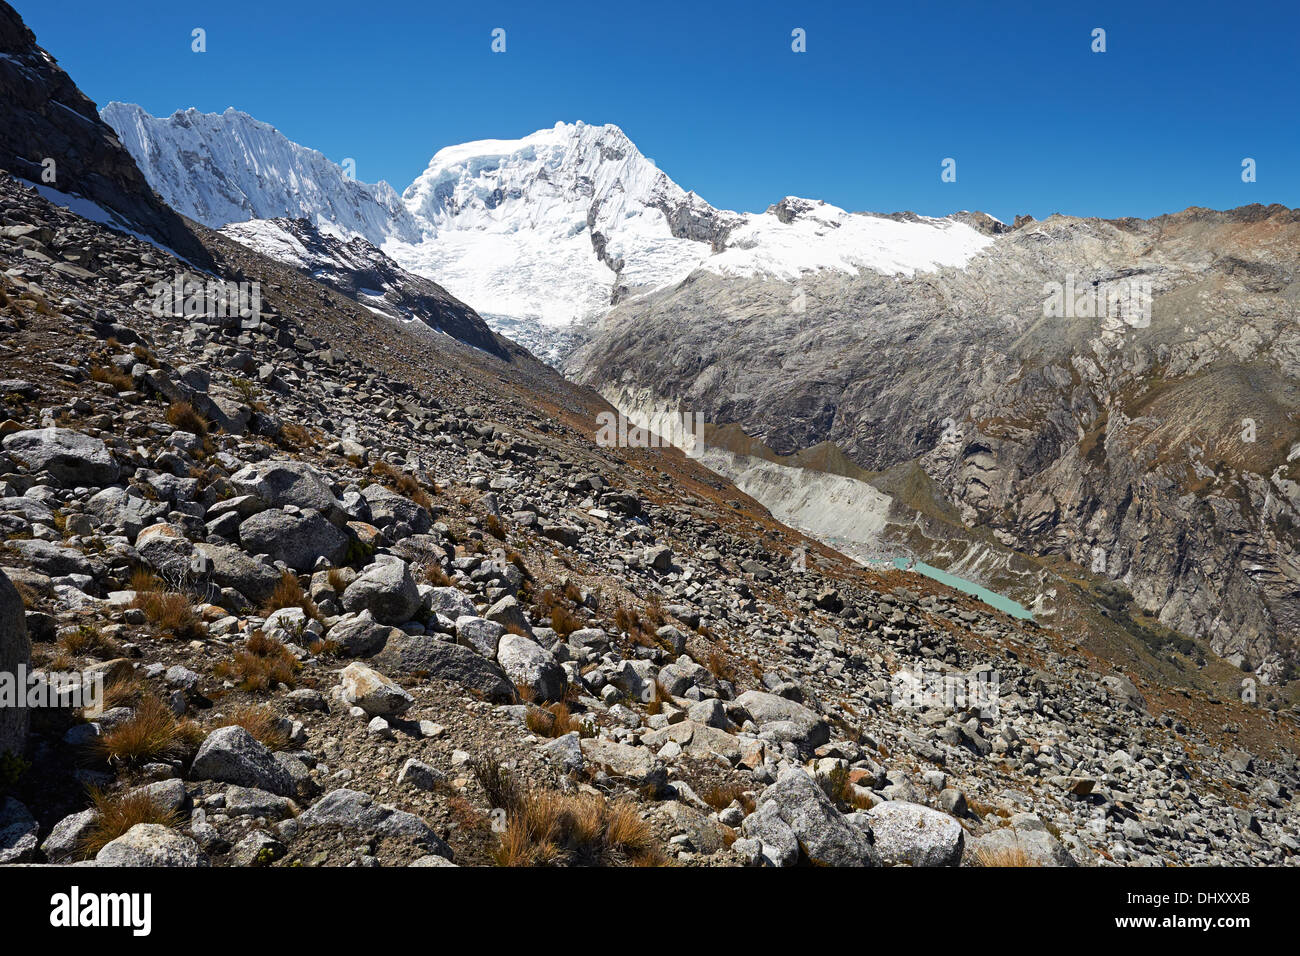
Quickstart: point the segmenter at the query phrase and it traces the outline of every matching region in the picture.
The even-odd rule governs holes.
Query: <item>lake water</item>
[[[920,561],[911,562],[903,558],[894,558],[892,564],[900,570],[911,570],[931,578],[947,586],[978,598],[989,605],[1013,617],[1032,620],[1033,614],[1017,602],[977,584]],[[890,563],[869,560],[868,564]]]

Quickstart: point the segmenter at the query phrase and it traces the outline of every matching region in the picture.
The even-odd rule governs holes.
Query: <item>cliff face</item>
[[[152,191],[130,154],[123,147],[112,130],[100,120],[94,103],[84,95],[50,55],[37,44],[34,36],[11,6],[0,0],[0,128],[6,133],[0,140],[0,168],[42,187],[90,201],[102,209],[107,224],[146,235],[197,265],[208,267],[211,262],[182,219]]]
[[[1300,332],[1295,321],[1300,288],[1300,221],[1292,209],[1254,206],[1223,212],[1195,209],[1153,220],[1100,221],[1055,217],[1001,235],[967,265],[903,277],[817,272],[789,282],[697,274],[676,287],[619,305],[567,368],[617,402],[617,394],[651,394],[656,404],[704,414],[706,422],[737,424],[784,455],[829,439],[863,467],[876,472],[914,460],[936,481],[969,525],[990,528],[1006,543],[1033,553],[1064,556],[1127,587],[1140,605],[1174,629],[1209,639],[1217,652],[1239,656],[1268,680],[1281,678],[1299,632],[1300,565],[1296,529],[1300,521]],[[1149,310],[1136,300],[1149,288]]]

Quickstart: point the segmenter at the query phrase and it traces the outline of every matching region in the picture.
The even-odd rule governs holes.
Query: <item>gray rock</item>
[[[521,631],[525,633],[531,633],[531,627],[518,600],[514,596],[506,595],[493,604],[483,615],[486,619],[502,625],[505,629]]]
[[[489,660],[495,660],[500,640],[505,631],[502,625],[474,615],[463,615],[455,619],[457,643],[463,646],[468,647]]]
[[[782,772],[774,783],[759,796],[755,812],[746,817],[742,825],[743,836],[762,841],[764,858],[773,865],[786,866],[807,862],[819,865],[842,866],[879,866],[882,862],[866,835],[848,822],[813,778],[800,768],[791,768]]]
[[[964,847],[964,832],[960,824],[948,815],[918,804],[892,801],[879,804],[868,811],[876,849],[885,863],[896,865],[904,864],[916,867],[938,867],[959,865]]]
[[[286,797],[259,789],[236,786],[226,788],[224,808],[225,812],[231,816],[245,816],[264,817],[275,820],[291,816],[296,808],[294,802]]]
[[[794,729],[790,735],[802,749],[811,750],[829,741],[830,733],[828,724],[813,711],[801,704],[773,694],[760,691],[747,691],[736,699],[737,703],[747,711],[761,728],[765,725],[777,723],[791,725],[782,730]]]
[[[125,834],[110,842],[100,850],[95,859],[98,866],[148,867],[206,867],[210,863],[195,841],[169,828],[156,824],[141,823],[134,826]]]
[[[301,573],[312,570],[318,558],[324,557],[331,565],[340,563],[346,553],[349,539],[346,534],[314,510],[304,510],[292,513],[278,509],[268,509],[249,518],[240,524],[238,531],[241,545],[248,551],[255,554],[266,554],[274,561],[281,561],[294,570]]]
[[[261,831],[254,831],[238,842],[230,851],[230,865],[247,867],[260,866],[267,866],[285,856],[287,848],[282,842]]]
[[[383,836],[410,838],[426,846],[437,855],[452,858],[451,850],[420,817],[386,806],[376,804],[369,794],[341,787],[331,792],[298,817],[298,822],[306,828],[331,827]]]
[[[86,513],[99,519],[102,524],[122,528],[128,538],[134,541],[141,530],[162,520],[169,511],[168,503],[145,498],[136,487],[127,488],[111,486],[100,490],[86,502]]]
[[[478,613],[472,600],[466,593],[455,587],[435,587],[429,593],[430,610],[454,621],[461,616],[474,616]]]
[[[5,864],[21,862],[31,858],[38,846],[37,836],[38,828],[37,822],[25,806],[13,797],[6,797],[0,804],[0,864]]]
[[[340,510],[340,505],[331,490],[328,481],[317,469],[305,463],[291,460],[272,459],[249,465],[233,474],[230,480],[242,495],[253,496],[273,508],[292,506],[302,509],[310,509],[328,517]]]
[[[389,559],[375,563],[348,585],[341,598],[343,608],[352,613],[369,611],[380,624],[396,625],[411,621],[421,604],[421,598],[406,561]]]
[[[381,528],[385,528],[400,524],[409,528],[412,534],[425,534],[431,530],[433,522],[427,510],[413,501],[379,484],[371,484],[362,489],[362,494],[369,504],[373,523]]]
[[[377,622],[370,611],[366,610],[358,614],[343,617],[327,631],[327,639],[338,644],[339,650],[343,655],[351,657],[367,657],[375,654],[383,649],[391,636],[401,633],[391,627]]]
[[[567,684],[567,678],[564,671],[552,654],[528,638],[511,633],[501,635],[497,651],[497,661],[512,682],[529,688],[535,701],[555,701],[563,698]]]
[[[203,742],[192,764],[191,774],[195,779],[219,781],[268,791],[283,796],[292,796],[295,791],[294,783],[290,775],[267,748],[240,726],[226,726],[213,731]]]
[[[433,791],[446,780],[446,775],[432,766],[410,757],[406,762],[399,773],[397,781],[399,786],[407,786],[426,791]]]
[[[65,486],[84,485],[97,487],[115,482],[120,474],[119,466],[102,440],[68,429],[52,427],[41,429],[14,432],[5,437],[1,443],[5,452],[33,472],[47,471]]]
[[[274,568],[256,559],[240,548],[228,545],[202,543],[195,545],[195,551],[207,557],[212,565],[207,577],[220,588],[233,588],[254,602],[262,602],[270,596],[280,581],[281,573]]]
[[[359,707],[371,716],[390,717],[402,714],[414,704],[412,696],[394,682],[377,671],[357,662],[353,662],[342,671],[341,680],[345,701]]]
[[[484,659],[472,650],[429,635],[395,635],[389,639],[384,649],[374,657],[372,662],[389,673],[398,674],[421,673],[454,683],[495,703],[513,703],[516,697],[514,686],[498,663]]]
[[[68,861],[80,855],[82,846],[97,824],[99,817],[98,811],[91,808],[66,816],[55,825],[40,847],[49,862],[56,863]]]
[[[194,544],[186,538],[184,529],[164,521],[142,529],[136,539],[136,549],[142,559],[152,568],[168,580],[179,580],[189,573]]]
[[[18,539],[8,541],[5,545],[8,549],[17,553],[37,571],[50,576],[59,576],[75,574],[90,576],[95,572],[90,561],[78,550],[40,539]]]

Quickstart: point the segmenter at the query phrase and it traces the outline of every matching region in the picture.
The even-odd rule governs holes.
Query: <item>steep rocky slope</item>
[[[305,219],[290,220],[276,219],[230,224],[222,232],[246,246],[298,269],[373,310],[406,321],[416,321],[504,359],[522,351],[517,345],[494,334],[474,310],[435,283],[406,271],[360,235],[346,241],[323,233]]]
[[[601,333],[568,362],[569,371],[639,420],[687,410],[717,424],[735,423],[783,455],[830,440],[864,469],[879,471],[907,462],[919,462],[970,527],[991,530],[1003,543],[1043,556],[1059,555],[1119,582],[1168,627],[1208,639],[1219,653],[1236,656],[1268,681],[1284,681],[1292,674],[1300,591],[1296,528],[1300,501],[1295,462],[1300,435],[1296,306],[1297,213],[1280,207],[1248,207],[1225,213],[1195,210],[1155,220],[1106,222],[1055,217],[1000,236],[965,267],[899,278],[864,270],[857,277],[817,271],[793,283],[730,279],[699,273],[675,287],[619,306],[603,321]],[[1071,282],[1101,298],[1129,283],[1150,282],[1152,305],[1146,316],[1113,309],[1046,317],[1049,284]]]
[[[223,277],[262,283],[263,312],[256,322],[155,316],[147,291],[179,267],[152,247],[86,222],[7,179],[0,181],[3,385],[0,467],[4,573],[22,594],[35,668],[107,677],[106,709],[87,713],[72,704],[39,711],[4,805],[0,860],[186,865],[364,865],[672,861],[689,864],[991,865],[1025,857],[1045,865],[1284,863],[1300,859],[1294,811],[1296,717],[1267,687],[1254,707],[1217,694],[1131,679],[1063,634],[1018,622],[910,575],[874,575],[774,522],[753,500],[675,451],[597,446],[594,415],[609,406],[524,356],[506,362],[418,324],[392,320],[214,233],[205,236]],[[915,692],[909,674],[994,689],[990,698]],[[69,250],[92,249],[104,272],[91,278],[56,268]]]

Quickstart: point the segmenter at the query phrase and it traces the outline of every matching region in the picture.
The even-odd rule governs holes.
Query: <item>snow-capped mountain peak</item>
[[[347,237],[357,234],[378,245],[392,235],[415,240],[420,230],[388,183],[369,185],[349,178],[342,168],[317,151],[295,144],[273,127],[231,107],[219,114],[187,109],[166,117],[153,117],[137,105],[112,102],[101,111],[101,117],[117,132],[119,139],[136,160],[152,186],[177,210],[211,228],[249,219],[307,218],[323,231]]]
[[[877,272],[908,275],[947,266],[962,267],[994,239],[959,216],[944,219],[852,213],[822,201],[789,196],[760,214],[721,211],[670,179],[618,126],[561,122],[517,139],[487,139],[441,148],[401,197],[384,182],[371,186],[350,180],[321,153],[294,144],[269,125],[232,109],[218,115],[187,111],[155,119],[136,106],[113,103],[102,112],[158,192],[178,210],[213,227],[252,219],[305,218],[324,234],[364,237],[409,271],[435,281],[479,311],[498,330],[553,358],[558,339],[573,324],[601,316],[616,302],[677,283],[700,268],[722,276],[797,281],[808,271]]]

